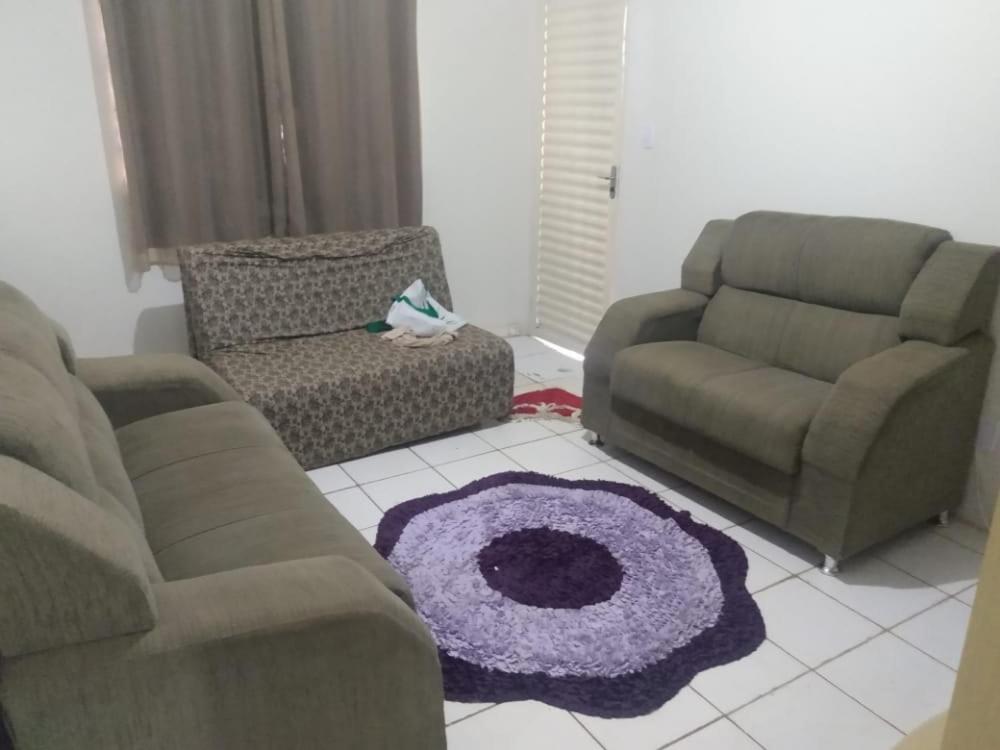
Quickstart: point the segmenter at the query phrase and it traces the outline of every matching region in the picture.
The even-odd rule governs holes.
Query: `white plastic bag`
[[[400,296],[396,297],[387,314],[386,323],[394,328],[406,328],[419,337],[431,337],[443,332],[453,332],[465,325],[465,321],[459,316],[443,307],[428,292],[422,280],[414,281]]]

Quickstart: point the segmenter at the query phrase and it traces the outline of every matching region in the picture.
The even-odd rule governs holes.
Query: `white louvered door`
[[[617,190],[624,67],[626,0],[546,0],[545,11],[544,97],[543,102],[535,315],[539,335],[582,350],[608,306],[610,253],[614,222],[614,202]]]

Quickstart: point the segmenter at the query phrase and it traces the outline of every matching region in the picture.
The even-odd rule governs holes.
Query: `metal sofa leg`
[[[587,430],[584,435],[584,439],[591,445],[597,446],[599,447],[604,445],[604,441],[601,439],[600,435],[591,430]]]
[[[830,576],[836,576],[839,572],[839,560],[827,554],[824,558],[824,562],[821,571],[824,574]]]
[[[951,520],[951,516],[950,511],[943,511],[937,515],[937,525],[944,527],[949,526]]]

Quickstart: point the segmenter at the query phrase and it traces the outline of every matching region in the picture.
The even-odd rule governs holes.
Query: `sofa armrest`
[[[960,347],[946,347],[922,341],[908,341],[854,364],[839,377],[832,392],[812,422],[803,446],[803,461],[834,477],[851,482],[861,474],[867,458],[885,431],[893,416],[907,404],[924,399],[947,400],[950,394],[965,383],[955,375],[969,363],[970,351]],[[923,430],[946,429],[944,425],[922,420],[904,430],[912,441],[926,440]],[[956,392],[952,394],[958,401],[963,394]],[[905,454],[907,446],[897,446]],[[920,409],[910,410],[919,417]]]
[[[948,241],[942,244],[926,263],[913,283],[903,301],[900,314],[900,334],[908,338],[926,340],[949,347],[974,332],[987,329],[994,309],[1000,277],[1000,248]]]
[[[445,747],[442,681],[436,646],[417,615],[362,567],[344,557],[321,557],[246,568],[153,586],[161,616],[155,628],[147,633],[94,642],[5,664],[4,701],[15,733],[25,747],[55,747],[54,735],[79,736],[78,747],[141,747],[151,737],[170,737],[169,746],[206,750],[223,746],[251,750],[292,747],[397,748],[441,750]]]
[[[624,348],[643,343],[674,340],[692,340],[696,338],[698,327],[709,298],[701,293],[682,289],[646,294],[617,301],[608,309],[586,349],[584,365],[585,375],[605,379],[609,379],[615,355]]]
[[[98,399],[116,429],[142,419],[164,413],[230,400],[242,400],[238,393],[216,373],[199,361],[182,354],[142,354],[137,355],[97,358],[81,358],[77,360],[77,375]]]

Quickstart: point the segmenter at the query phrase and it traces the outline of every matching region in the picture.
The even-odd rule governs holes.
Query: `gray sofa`
[[[0,744],[26,750],[260,749],[325,747],[440,750],[445,747],[441,677],[435,644],[414,611],[407,585],[318,491],[263,417],[209,368],[182,355],[149,355],[76,360],[69,339],[25,295],[0,282],[0,705],[6,718]]]
[[[944,230],[885,220],[754,212],[733,221],[710,221],[683,263],[681,288],[622,300],[611,306],[586,350],[582,421],[601,438],[663,467],[807,541],[826,556],[826,572],[834,572],[839,561],[916,524],[955,508],[962,499],[994,344],[985,332],[996,297],[1000,261],[995,248],[956,242]]]
[[[392,345],[364,329],[366,324],[383,319],[393,299],[419,277],[446,308],[452,305],[437,233],[429,226],[211,244],[179,249],[191,350],[264,414],[302,465],[310,470],[510,414],[514,377],[513,352],[506,341],[470,324],[461,329],[454,343],[425,349],[407,349]]]

